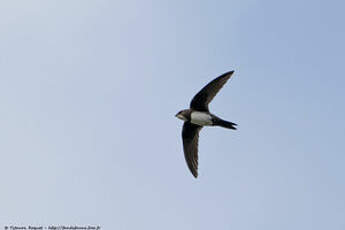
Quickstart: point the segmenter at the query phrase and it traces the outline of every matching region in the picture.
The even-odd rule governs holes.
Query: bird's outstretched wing
[[[223,74],[215,79],[209,83],[196,94],[193,98],[190,104],[190,108],[193,109],[200,111],[209,111],[208,106],[208,105],[223,86],[232,75],[235,71],[230,71]]]
[[[188,167],[195,178],[198,176],[198,171],[197,173],[198,167],[198,145],[199,133],[202,127],[198,125],[193,124],[188,121],[185,121],[183,127],[182,134],[184,151],[185,159],[188,166]]]

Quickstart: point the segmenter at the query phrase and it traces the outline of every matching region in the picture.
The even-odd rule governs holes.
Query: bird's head
[[[184,121],[188,121],[187,114],[188,116],[188,110],[182,110],[178,112],[175,116],[180,119]]]

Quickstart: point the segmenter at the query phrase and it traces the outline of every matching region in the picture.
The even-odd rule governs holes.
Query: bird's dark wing
[[[185,159],[188,166],[188,167],[195,178],[198,176],[198,171],[197,173],[198,167],[198,145],[199,133],[202,127],[198,125],[193,124],[187,121],[186,121],[183,126],[182,134],[184,151]]]
[[[207,111],[208,113],[208,105],[223,86],[232,75],[235,71],[230,71],[223,74],[215,79],[209,83],[196,94],[193,98],[190,105],[190,108],[193,109],[200,111]]]

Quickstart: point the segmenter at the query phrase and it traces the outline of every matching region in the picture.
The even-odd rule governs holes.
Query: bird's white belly
[[[212,118],[209,114],[202,112],[192,112],[191,115],[191,123],[203,126],[210,125],[212,125]]]

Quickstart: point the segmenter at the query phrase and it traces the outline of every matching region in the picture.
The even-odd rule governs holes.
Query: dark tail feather
[[[214,125],[219,126],[230,129],[232,129],[236,130],[237,128],[235,127],[237,124],[230,122],[220,119],[216,119],[214,122]]]

